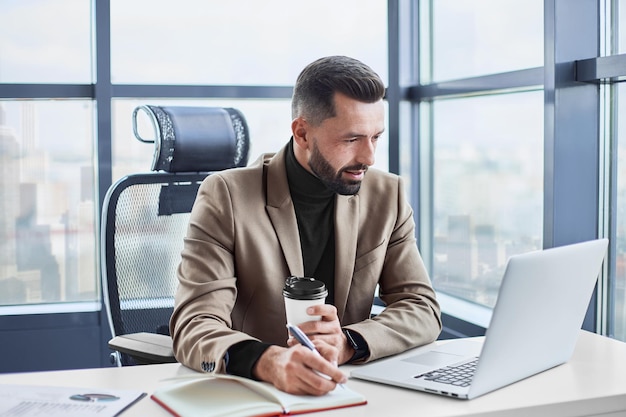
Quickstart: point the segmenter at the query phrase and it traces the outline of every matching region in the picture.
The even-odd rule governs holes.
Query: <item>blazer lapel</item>
[[[358,208],[359,194],[351,196],[337,195],[335,214],[335,251],[336,255],[335,264],[335,305],[337,309],[339,320],[343,318],[353,275],[355,262],[358,236],[359,213]]]
[[[264,162],[264,183],[266,191],[266,210],[278,237],[290,274],[298,276],[304,276],[304,268],[297,222],[290,194],[286,175],[285,164],[285,153],[287,148],[285,146],[272,158]]]
[[[304,275],[304,268],[297,223],[288,185],[285,168],[285,153],[287,148],[283,147],[273,158],[264,160],[264,181],[266,192],[266,209],[279,240],[290,274],[300,276]],[[358,235],[359,213],[358,208],[359,194],[351,196],[337,195],[335,211],[335,303],[340,321],[344,315],[355,264]]]

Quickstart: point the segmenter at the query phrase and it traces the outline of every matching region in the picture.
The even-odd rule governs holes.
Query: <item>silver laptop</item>
[[[493,314],[483,343],[474,339],[458,339],[436,346],[424,347],[415,352],[411,352],[367,364],[354,369],[351,373],[352,377],[463,399],[471,399],[500,388],[568,361],[573,352],[588,305],[607,250],[608,239],[599,239],[591,241],[513,256],[508,261]]]

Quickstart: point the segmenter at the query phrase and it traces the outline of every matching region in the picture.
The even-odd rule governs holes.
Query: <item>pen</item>
[[[301,331],[298,327],[287,323],[287,327],[291,335],[302,345],[306,347],[318,355],[320,355],[311,340],[307,337],[305,333]]]
[[[287,327],[289,332],[299,343],[318,355],[321,356],[321,355],[312,342],[306,335],[305,333],[301,331],[298,327],[291,324],[287,322]],[[332,379],[328,376],[320,373],[316,371],[315,372],[324,377],[328,379]],[[343,384],[338,384],[339,386],[343,388]]]

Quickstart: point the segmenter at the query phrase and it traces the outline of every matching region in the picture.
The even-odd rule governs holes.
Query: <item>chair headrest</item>
[[[143,105],[134,109],[132,117],[134,135],[140,141],[154,144],[154,155],[151,169],[155,171],[180,172],[197,172],[214,171],[245,166],[248,161],[249,141],[249,130],[243,114],[239,110],[232,108],[210,107],[163,106]],[[146,112],[155,131],[154,140],[141,137],[137,127],[137,117],[140,112]]]

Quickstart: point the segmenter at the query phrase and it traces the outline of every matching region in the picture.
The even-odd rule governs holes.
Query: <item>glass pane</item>
[[[153,145],[136,140],[132,131],[132,120],[131,116],[134,108],[144,104],[163,106],[169,105],[186,106],[207,106],[232,107],[241,111],[246,119],[250,133],[251,145],[249,155],[249,163],[254,162],[261,154],[275,152],[285,145],[291,136],[291,100],[250,99],[246,100],[227,100],[223,99],[201,100],[175,100],[171,99],[135,100],[125,100],[119,99],[113,101],[113,133],[112,137],[113,147],[113,181],[131,173],[144,172],[150,171],[154,149]],[[376,162],[374,166],[379,169],[388,170],[388,136],[385,134],[380,138],[376,153]]]
[[[614,220],[616,224],[615,255],[615,268],[613,281],[609,285],[609,295],[610,299],[609,308],[609,324],[610,332],[615,338],[626,341],[626,106],[619,106],[617,117],[617,186],[616,212]],[[617,88],[618,99],[623,103],[626,96],[626,86],[618,83]]]
[[[58,0],[54,1],[32,0],[22,0],[18,1],[0,1],[0,82],[9,83],[91,83],[91,1],[83,0]]]
[[[423,82],[449,80],[543,66],[543,0],[511,0],[507,1],[495,0],[432,0],[429,6],[432,10],[432,46],[423,45],[424,50],[432,52],[432,75],[422,72]],[[430,38],[429,34],[423,32],[422,37],[425,41]]]
[[[433,134],[433,258],[432,275],[434,285],[439,291],[493,308],[506,262],[511,255],[542,248],[543,190],[543,92],[537,91],[524,93],[435,101],[432,106]]]
[[[617,30],[618,38],[617,53],[620,54],[626,53],[626,0],[617,0],[616,4],[617,6],[618,19]]]
[[[96,267],[96,246],[94,192],[93,104],[89,101],[22,101],[0,101],[0,261],[0,305],[12,305],[96,300],[98,296],[98,275]]]
[[[291,0],[233,0],[229,1],[207,0],[185,0],[176,2],[174,8],[169,0],[111,0],[111,66],[113,83],[128,84],[292,85],[303,66],[321,56],[339,54],[348,55],[363,60],[387,80],[387,2],[378,0],[318,0],[311,2],[295,2]]]

